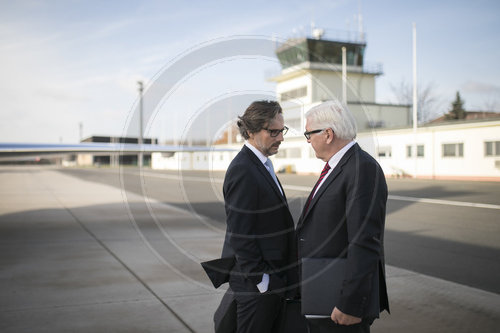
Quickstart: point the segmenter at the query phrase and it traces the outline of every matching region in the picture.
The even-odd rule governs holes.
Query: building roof
[[[448,123],[446,124],[453,123],[458,121],[465,122],[469,121],[488,120],[495,120],[500,119],[500,113],[496,112],[476,111],[466,111],[466,115],[465,119],[453,120],[446,119],[446,115],[442,115],[442,116],[426,123],[425,125],[432,125],[444,123]]]
[[[137,144],[139,140],[138,137],[122,137],[114,136],[98,135],[94,135],[88,137],[81,140],[81,142],[106,143],[128,143]],[[152,143],[156,144],[158,143],[158,139],[154,138],[143,138],[143,142],[146,144],[150,144]]]

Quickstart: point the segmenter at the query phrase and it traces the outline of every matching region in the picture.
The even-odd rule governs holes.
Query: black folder
[[[205,262],[201,262],[201,264],[206,273],[213,284],[215,288],[217,288],[224,283],[228,282],[230,273],[235,264],[235,257],[229,257],[227,258],[221,258]]]
[[[340,302],[341,292],[347,266],[347,259],[339,258],[302,258],[302,281],[301,285],[302,307],[302,313],[309,318],[315,318],[330,317],[333,310]],[[366,317],[378,317],[379,313],[379,294],[378,281],[375,281],[370,298],[370,302]]]

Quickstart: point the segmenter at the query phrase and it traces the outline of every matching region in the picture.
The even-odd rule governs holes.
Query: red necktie
[[[328,162],[327,162],[324,167],[317,182],[314,187],[308,199],[304,212],[305,213],[307,212],[308,208],[316,190],[319,185],[330,169]]]

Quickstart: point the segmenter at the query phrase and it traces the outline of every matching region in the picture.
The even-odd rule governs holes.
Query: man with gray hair
[[[306,261],[312,259],[343,260],[345,269],[334,271],[341,283],[335,292],[340,296],[337,302],[326,310],[329,315],[321,319],[308,317],[310,332],[369,332],[371,324],[381,311],[389,309],[385,278],[383,240],[386,204],[388,192],[384,175],[378,163],[355,142],[357,128],[354,118],[347,108],[337,101],[327,101],[313,108],[306,113],[305,137],[312,147],[317,157],[326,163],[319,179],[310,194],[304,207],[296,229],[298,241],[298,255],[302,263],[302,286],[303,312],[307,305],[305,299],[315,295],[305,295],[306,284],[315,282],[314,278],[322,274],[322,270],[313,273],[305,271]],[[325,292],[333,286],[321,286]]]

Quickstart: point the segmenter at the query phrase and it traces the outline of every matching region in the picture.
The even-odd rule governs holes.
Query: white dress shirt
[[[321,187],[333,170],[338,164],[347,151],[355,144],[355,141],[352,141],[347,144],[340,150],[332,156],[328,162],[330,169],[317,187],[313,195],[313,197],[315,196],[320,187]]]
[[[266,162],[268,158],[264,155],[256,148],[252,145],[246,141],[245,146],[246,146],[253,152],[266,168],[269,173],[269,169],[265,163]],[[269,275],[266,273],[264,273],[261,281],[257,286],[258,289],[260,293],[264,293],[268,290],[269,282]]]

